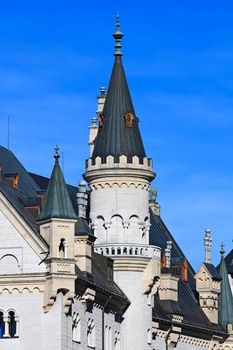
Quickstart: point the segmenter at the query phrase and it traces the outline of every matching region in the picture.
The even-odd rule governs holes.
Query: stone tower
[[[94,147],[90,157],[87,161],[84,177],[90,187],[90,220],[96,239],[95,250],[114,259],[114,279],[126,294],[132,304],[126,312],[122,332],[122,342],[124,350],[139,349],[150,349],[152,321],[151,297],[155,292],[160,271],[160,249],[149,244],[150,215],[149,210],[149,196],[150,182],[156,177],[152,169],[152,160],[146,156],[139,128],[139,120],[135,113],[122,62],[121,44],[122,34],[119,23],[119,17],[117,15],[116,30],[113,35],[115,39],[115,59],[103,111],[98,114],[98,132],[94,142]]]

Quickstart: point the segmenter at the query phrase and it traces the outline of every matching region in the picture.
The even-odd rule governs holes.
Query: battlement
[[[130,158],[123,155],[117,158],[114,157],[110,155],[105,158],[97,157],[93,159],[94,158],[89,158],[86,162],[86,171],[88,171],[98,169],[118,168],[122,168],[143,169],[152,171],[152,159],[147,157],[141,158],[137,156],[131,157]]]

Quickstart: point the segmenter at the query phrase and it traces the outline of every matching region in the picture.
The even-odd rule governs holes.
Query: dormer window
[[[127,127],[131,127],[133,126],[133,122],[134,118],[135,118],[133,114],[129,112],[129,113],[126,114],[124,118],[125,120],[125,124]]]
[[[106,118],[105,117],[103,114],[99,114],[98,119],[99,127],[104,127],[105,125]]]

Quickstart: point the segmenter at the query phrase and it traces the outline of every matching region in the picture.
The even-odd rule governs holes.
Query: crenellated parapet
[[[114,166],[132,168],[143,168],[147,167],[149,169],[147,170],[152,170],[152,159],[147,157],[141,158],[137,156],[136,155],[130,158],[125,156],[126,155],[122,155],[117,158],[115,158],[111,155],[108,156],[103,158],[102,158],[98,156],[95,158],[89,158],[86,162],[86,170],[93,170],[102,166],[108,168]]]
[[[99,189],[97,187],[104,188],[117,186],[119,187],[123,186],[136,188],[149,189],[149,183],[155,178],[155,174],[152,169],[152,160],[146,157],[142,158],[136,156],[129,158],[123,155],[116,159],[110,155],[105,158],[97,157],[93,159],[91,158],[86,161],[86,171],[84,175],[85,180],[87,180],[90,186],[91,190]]]

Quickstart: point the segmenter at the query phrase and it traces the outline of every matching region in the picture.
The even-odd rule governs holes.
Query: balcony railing
[[[125,256],[144,257],[155,258],[160,259],[161,255],[161,250],[159,247],[150,245],[136,244],[118,244],[116,243],[112,244],[108,243],[110,244],[103,244],[95,245],[95,252],[96,252],[103,255],[112,256],[110,257],[119,256]]]

